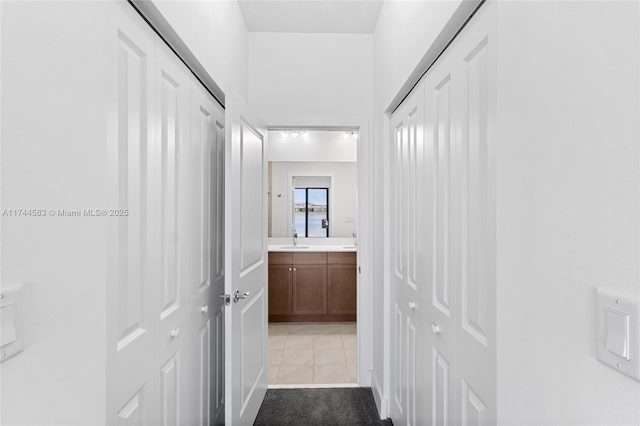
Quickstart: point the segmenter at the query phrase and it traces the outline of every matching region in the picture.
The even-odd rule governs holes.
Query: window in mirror
[[[329,237],[329,188],[316,188],[309,187],[305,188],[296,188],[294,194],[294,226],[299,237]]]

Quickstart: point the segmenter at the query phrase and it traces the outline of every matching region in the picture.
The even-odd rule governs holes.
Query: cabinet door
[[[269,265],[268,286],[268,299],[269,315],[286,314],[291,314],[292,310],[292,289],[293,281],[291,265],[278,265]]]
[[[293,314],[326,314],[327,300],[326,292],[327,280],[327,265],[293,265]]]
[[[357,297],[356,294],[356,269],[355,265],[328,265],[328,314],[356,314]]]

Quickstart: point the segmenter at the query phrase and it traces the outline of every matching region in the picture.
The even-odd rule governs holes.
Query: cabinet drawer
[[[293,265],[306,265],[327,264],[327,253],[325,252],[304,253],[294,252],[293,255]]]
[[[355,265],[357,261],[357,252],[328,252],[328,264],[336,264]]]
[[[270,265],[281,264],[287,265],[291,265],[293,260],[292,255],[294,254],[291,252],[268,252],[268,262]]]

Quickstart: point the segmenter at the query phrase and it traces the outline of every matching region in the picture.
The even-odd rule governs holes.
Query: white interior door
[[[478,425],[495,423],[496,368],[495,315],[495,165],[492,157],[491,134],[494,103],[490,7],[485,5],[448,48],[392,116],[392,252],[392,347],[391,358],[392,386],[392,416],[395,424]]]
[[[392,198],[391,219],[392,235],[391,248],[392,320],[392,347],[391,351],[392,387],[392,416],[397,424],[407,424],[406,360],[407,356],[405,344],[406,340],[405,319],[408,307],[406,303],[406,254],[407,220],[406,209],[409,195],[406,186],[406,172],[407,160],[406,143],[407,135],[406,122],[408,118],[405,110],[409,102],[401,106],[392,119],[391,178]],[[416,98],[416,91],[411,96]]]
[[[425,209],[430,189],[422,174],[424,166],[424,84],[422,81],[392,116],[393,137],[392,142],[392,168],[394,199],[392,210],[393,230],[392,259],[394,263],[393,272],[393,317],[394,343],[392,351],[393,385],[393,406],[394,420],[399,424],[415,425],[426,424],[424,405],[419,402],[428,400],[428,389],[425,385],[425,363],[420,361],[429,358],[429,354],[425,353],[424,334],[429,332],[429,327],[425,318],[430,280],[431,262],[429,246],[423,237],[432,222],[430,211]]]
[[[190,136],[190,95],[192,88],[188,72],[165,44],[157,43],[155,75],[156,79],[156,132],[153,145],[155,161],[149,168],[152,188],[151,193],[155,199],[152,209],[160,214],[154,215],[150,235],[153,240],[157,261],[152,272],[157,295],[154,313],[159,322],[156,343],[156,373],[159,377],[160,405],[158,420],[161,424],[186,424],[191,414],[189,403],[193,396],[189,385],[197,381],[194,370],[190,366],[193,356],[194,330],[189,323],[189,313],[194,302],[193,297],[199,276],[195,265],[200,229],[200,223],[191,219],[194,212],[199,215],[198,206],[201,189],[194,163],[198,160],[197,143]]]
[[[211,390],[211,409],[212,423],[217,425],[225,423],[225,341],[224,336],[225,304],[224,299],[219,296],[225,292],[225,196],[225,124],[224,115],[215,124],[215,154],[212,160],[212,178],[214,182],[212,192],[213,246],[214,254],[211,266],[211,277],[213,286],[210,311],[213,306],[211,314],[213,332],[211,344],[211,349],[213,356],[213,361],[211,365],[211,373],[214,379]]]
[[[432,289],[428,297],[427,316],[429,331],[428,344],[430,348],[427,376],[431,389],[430,423],[434,425],[448,425],[454,423],[455,397],[455,382],[454,378],[456,354],[455,335],[455,324],[458,311],[457,297],[459,288],[460,265],[459,236],[461,224],[459,207],[459,175],[456,168],[457,151],[454,143],[457,135],[455,127],[457,123],[452,116],[453,92],[452,88],[458,81],[453,82],[450,65],[446,60],[450,55],[450,49],[439,60],[425,80],[426,96],[426,167],[425,174],[428,178],[432,195],[429,210],[433,218],[432,227],[429,231],[433,266],[432,281]]]
[[[191,135],[193,159],[192,168],[196,175],[191,183],[197,195],[190,219],[197,226],[198,232],[193,236],[196,242],[197,252],[192,258],[197,276],[193,281],[194,286],[191,290],[195,296],[194,309],[191,310],[192,322],[196,326],[194,339],[195,357],[192,361],[195,368],[190,369],[196,376],[197,389],[190,407],[193,414],[193,423],[201,426],[224,423],[224,419],[220,417],[225,398],[221,397],[224,374],[224,347],[222,343],[224,318],[224,304],[218,295],[224,292],[223,256],[224,252],[221,242],[224,238],[222,224],[224,202],[223,197],[223,174],[224,114],[223,110],[199,82],[192,78],[192,89]]]
[[[456,112],[459,139],[456,155],[459,192],[458,203],[453,206],[461,212],[458,218],[461,222],[457,246],[460,253],[456,329],[456,423],[463,425],[490,425],[496,423],[497,395],[496,321],[497,313],[496,286],[496,171],[495,157],[496,97],[496,5],[488,1],[477,13],[456,42],[453,61],[458,82],[455,88]]]
[[[107,423],[133,425],[141,424],[144,419],[155,418],[159,406],[155,363],[157,316],[155,282],[151,275],[157,268],[156,243],[157,230],[151,232],[151,209],[155,208],[152,192],[152,179],[150,167],[158,159],[153,147],[153,135],[155,124],[153,116],[155,80],[155,39],[140,23],[138,17],[122,5],[114,6],[115,22],[109,45],[112,56],[111,92],[115,114],[110,139],[107,146],[110,171],[108,193],[110,205],[129,210],[127,214],[109,222],[108,239],[109,248],[107,302],[108,376],[107,407]]]
[[[114,9],[113,52],[115,56],[112,91],[117,113],[109,154],[112,185],[109,192],[112,204],[129,210],[129,215],[117,219],[110,230],[110,279],[115,285],[108,291],[108,305],[118,309],[109,309],[108,331],[113,350],[109,352],[107,404],[109,424],[209,425],[214,422],[224,423],[220,416],[224,402],[222,384],[224,375],[222,335],[223,313],[218,295],[223,285],[223,171],[224,111],[181,62],[126,3],[116,3]]]
[[[225,349],[226,359],[225,408],[227,424],[253,424],[267,388],[267,241],[267,184],[266,173],[267,133],[265,128],[238,96],[227,96],[225,116],[227,137],[225,178],[225,209],[226,239],[225,262],[226,266],[225,291],[231,299],[225,313]]]
[[[425,80],[426,129],[427,174],[433,177],[434,194],[432,207],[435,217],[433,232],[434,277],[428,316],[433,328],[429,343],[432,349],[431,367],[427,374],[432,387],[431,412],[433,425],[459,424],[464,425],[495,424],[496,365],[495,316],[495,221],[494,172],[490,132],[494,116],[492,112],[495,92],[491,83],[495,74],[491,64],[495,42],[491,37],[493,4],[483,6],[433,67]]]

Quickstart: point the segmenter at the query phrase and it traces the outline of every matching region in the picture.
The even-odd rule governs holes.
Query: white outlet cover
[[[597,355],[599,360],[624,375],[640,381],[640,300],[629,295],[622,294],[603,288],[597,288],[596,293],[597,340]],[[620,339],[627,339],[627,335],[629,340],[623,343]],[[612,317],[621,321],[611,321]]]

